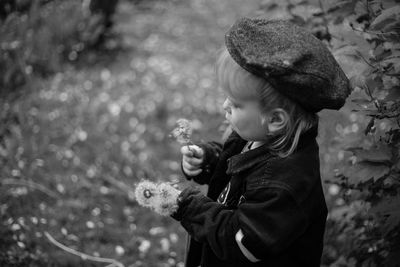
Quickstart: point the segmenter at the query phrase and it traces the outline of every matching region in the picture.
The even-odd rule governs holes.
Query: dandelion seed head
[[[145,180],[143,180],[136,186],[135,193],[135,198],[140,205],[146,207],[153,207],[154,205],[154,199],[157,194],[158,194],[157,185],[149,181]]]
[[[169,215],[173,213],[178,209],[178,205],[177,200],[180,193],[181,192],[172,186],[166,183],[162,183],[158,185],[158,187],[159,193],[157,198],[156,199],[158,203],[155,207],[155,211],[160,214],[165,216]]]
[[[160,183],[158,186],[159,193],[161,198],[165,199],[169,199],[171,198],[176,199],[180,193],[180,191],[179,190],[175,188],[171,185],[167,183]]]
[[[147,180],[143,180],[136,186],[135,193],[135,197],[138,203],[142,206],[150,208],[159,214],[165,216],[167,216],[173,213],[178,209],[178,205],[177,201],[178,197],[181,192],[168,183],[164,183],[156,184]]]
[[[182,144],[186,144],[190,142],[191,140],[191,136],[193,131],[191,122],[189,120],[181,118],[176,121],[177,127],[173,129],[173,130],[171,133],[172,137],[174,137],[177,141],[178,142]]]

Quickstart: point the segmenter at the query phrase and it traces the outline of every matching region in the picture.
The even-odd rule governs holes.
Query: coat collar
[[[229,175],[236,174],[240,172],[244,171],[254,166],[259,163],[267,160],[274,157],[279,157],[274,155],[270,152],[268,148],[268,144],[266,144],[261,146],[243,153],[237,154],[233,156],[228,159],[228,165],[226,173]],[[315,140],[318,133],[318,126],[314,126],[300,136],[300,139],[296,150],[299,150],[308,145]]]

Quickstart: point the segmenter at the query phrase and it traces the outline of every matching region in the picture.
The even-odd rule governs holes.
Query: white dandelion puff
[[[138,184],[135,190],[135,197],[138,203],[142,206],[150,208],[156,212],[161,215],[166,216],[170,215],[177,211],[178,207],[178,203],[177,201],[178,197],[181,192],[170,184],[166,183],[155,184],[149,181],[144,180]]]
[[[177,201],[178,197],[181,192],[181,191],[166,183],[162,183],[158,185],[158,190],[159,194],[157,198],[155,199],[159,202],[156,206],[155,211],[160,214],[166,216],[172,214],[177,211],[178,207],[178,203]]]
[[[154,199],[155,197],[158,193],[157,189],[157,185],[152,182],[146,180],[142,180],[136,187],[135,192],[135,198],[140,205],[146,207],[154,207]]]
[[[177,127],[173,129],[172,133],[171,131],[171,136],[175,138],[177,141],[178,142],[182,144],[186,144],[191,143],[191,136],[193,131],[191,122],[189,120],[181,118],[176,121]]]

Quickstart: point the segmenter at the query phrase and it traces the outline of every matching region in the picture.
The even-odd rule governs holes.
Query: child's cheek
[[[247,123],[243,120],[241,119],[240,114],[236,113],[234,114],[232,114],[230,120],[229,120],[232,127],[239,133],[243,132],[245,130],[246,126]]]

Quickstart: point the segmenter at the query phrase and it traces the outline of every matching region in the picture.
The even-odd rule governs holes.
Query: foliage
[[[400,203],[400,88],[400,8],[398,1],[347,0],[338,2],[328,1],[302,1],[297,4],[285,4],[281,8],[291,20],[310,29],[316,36],[327,44],[350,79],[354,91],[344,110],[349,109],[350,123],[349,127],[336,126],[339,134],[335,138],[343,144],[340,159],[337,164],[336,177],[330,181],[332,192],[335,197],[328,221],[326,242],[323,263],[332,266],[398,266],[400,259],[400,238],[399,234],[400,220],[399,208]],[[275,2],[274,6],[266,5],[270,9],[279,7]],[[352,132],[359,133],[350,138]],[[358,130],[363,127],[363,131]]]
[[[93,12],[80,0],[61,1],[57,0],[50,1],[40,0],[33,1],[20,1],[4,3],[0,28],[0,94],[5,95],[31,81],[35,76],[52,74],[62,69],[62,63],[68,61],[75,61],[82,51],[96,44],[105,31],[104,16],[99,12]],[[107,18],[109,23],[110,14]]]
[[[363,234],[365,238],[348,254],[348,258],[353,257],[365,266],[398,266],[400,259],[399,251],[400,239],[398,228],[400,224],[399,208],[400,180],[400,84],[399,80],[400,76],[400,9],[398,5],[389,1],[353,1],[354,7],[341,7],[339,11],[352,11],[353,15],[348,17],[350,27],[355,31],[359,31],[367,42],[369,47],[368,52],[357,49],[349,56],[364,64],[362,71],[350,77],[358,92],[358,96],[352,100],[357,106],[356,111],[370,118],[363,134],[372,136],[371,144],[360,147],[351,146],[346,149],[350,152],[348,160],[338,176],[339,182],[344,190],[357,190],[356,194],[348,194],[346,200],[349,204],[360,200],[372,207],[355,215],[354,221],[359,221],[352,230],[356,232],[366,230]]]

